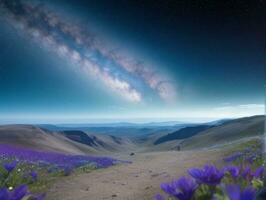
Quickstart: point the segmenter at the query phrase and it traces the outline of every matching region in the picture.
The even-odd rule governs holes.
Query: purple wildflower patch
[[[200,199],[205,200],[209,199],[216,200],[220,199],[237,200],[253,200],[257,194],[264,186],[264,169],[261,151],[257,149],[256,145],[245,149],[241,152],[234,153],[224,159],[224,163],[233,162],[228,166],[224,166],[221,170],[213,165],[206,165],[202,168],[192,168],[188,170],[188,174],[194,179],[188,179],[183,177],[173,182],[161,184],[161,188],[166,194],[169,200],[196,200]],[[159,194],[154,198],[157,200],[162,200],[164,197]]]
[[[0,157],[5,158],[5,159],[10,158],[18,160],[22,162],[26,162],[40,165],[41,166],[48,166],[53,165],[64,170],[66,169],[71,169],[79,167],[86,165],[92,165],[98,168],[104,168],[109,167],[119,162],[123,162],[124,161],[119,161],[115,159],[107,157],[99,157],[83,155],[69,155],[60,153],[50,152],[36,151],[24,148],[20,148],[9,145],[0,145]],[[7,171],[12,171],[16,167],[16,163],[12,161],[12,163],[3,165]]]
[[[218,185],[221,181],[224,175],[224,173],[221,169],[221,171],[218,169],[213,165],[205,165],[203,169],[196,168],[192,168],[188,170],[188,172],[192,177],[196,179],[198,183],[203,183],[209,185]]]

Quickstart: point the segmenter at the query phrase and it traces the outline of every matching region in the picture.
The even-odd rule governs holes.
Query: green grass
[[[0,172],[1,180],[0,178],[1,183],[1,187],[4,186],[11,189],[16,187],[17,186],[22,184],[26,184],[29,188],[29,191],[36,195],[47,191],[53,184],[56,181],[66,176],[63,170],[57,170],[53,172],[48,172],[47,168],[37,166],[37,165],[26,163],[22,163],[21,161],[16,167],[9,175],[3,167],[0,167]],[[97,168],[90,165],[86,166],[83,166],[75,169],[70,173],[74,175],[88,173],[89,173]],[[32,177],[29,175],[31,171],[35,171],[38,174],[37,181],[34,181]],[[4,159],[6,160],[0,160],[0,166],[3,166],[4,163],[8,163],[13,161],[12,160],[8,160]],[[4,178],[7,177],[9,178]]]

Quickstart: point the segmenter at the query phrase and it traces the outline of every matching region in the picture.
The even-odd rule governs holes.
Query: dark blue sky
[[[36,119],[55,120],[69,118],[77,121],[87,118],[125,118],[160,117],[165,118],[212,117],[235,117],[263,113],[265,73],[265,30],[262,1],[229,1],[225,2],[205,1],[132,1],[119,0],[113,1],[79,1],[61,0],[59,1],[43,1],[39,4],[34,1],[14,1],[14,5],[3,0],[2,6],[4,10],[0,23],[0,101],[1,119]],[[86,68],[89,64],[96,68]]]

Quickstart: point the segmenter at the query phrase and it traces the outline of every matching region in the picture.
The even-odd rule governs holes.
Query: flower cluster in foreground
[[[50,181],[44,182],[50,177],[54,177],[71,174],[74,171],[88,171],[99,168],[106,168],[123,161],[116,160],[108,157],[97,157],[81,155],[69,155],[58,153],[50,152],[36,151],[24,148],[15,147],[15,146],[0,144],[0,200],[42,200],[45,198],[45,194],[41,192],[45,186]],[[42,193],[39,195],[35,195],[35,193]],[[33,188],[34,194],[32,191]]]
[[[15,187],[15,188],[10,185],[14,178],[16,182],[15,170],[17,166],[17,162],[13,160],[13,162],[3,164],[2,171],[0,178],[0,200],[20,200],[24,199],[31,200],[42,200],[46,197],[44,193],[40,194],[42,195],[36,196],[29,192],[28,187],[27,185],[23,184],[21,184]],[[37,173],[33,171],[27,176],[29,177],[24,176],[25,180],[27,178],[33,179],[31,180],[35,182],[37,181]]]
[[[214,165],[206,165],[202,168],[192,168],[187,171],[189,176],[187,177],[182,177],[169,183],[162,183],[161,188],[165,194],[163,195],[159,194],[154,198],[157,200],[162,200],[166,199],[171,200],[253,200],[258,190],[263,187],[264,169],[262,165],[262,159],[261,152],[257,145],[252,145],[251,147],[247,148],[242,151],[234,153],[224,158],[225,166],[221,168],[219,168]]]

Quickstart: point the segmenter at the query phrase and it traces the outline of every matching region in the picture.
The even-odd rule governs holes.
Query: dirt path
[[[199,166],[217,159],[220,153],[216,150],[211,151],[197,152],[190,151],[184,152],[158,152],[138,154],[132,157],[133,164],[123,164],[105,169],[96,170],[90,173],[67,177],[60,180],[47,192],[47,200],[147,200],[155,199],[153,198],[160,190],[160,183],[163,182],[169,181],[184,174],[189,167],[195,166]]]

